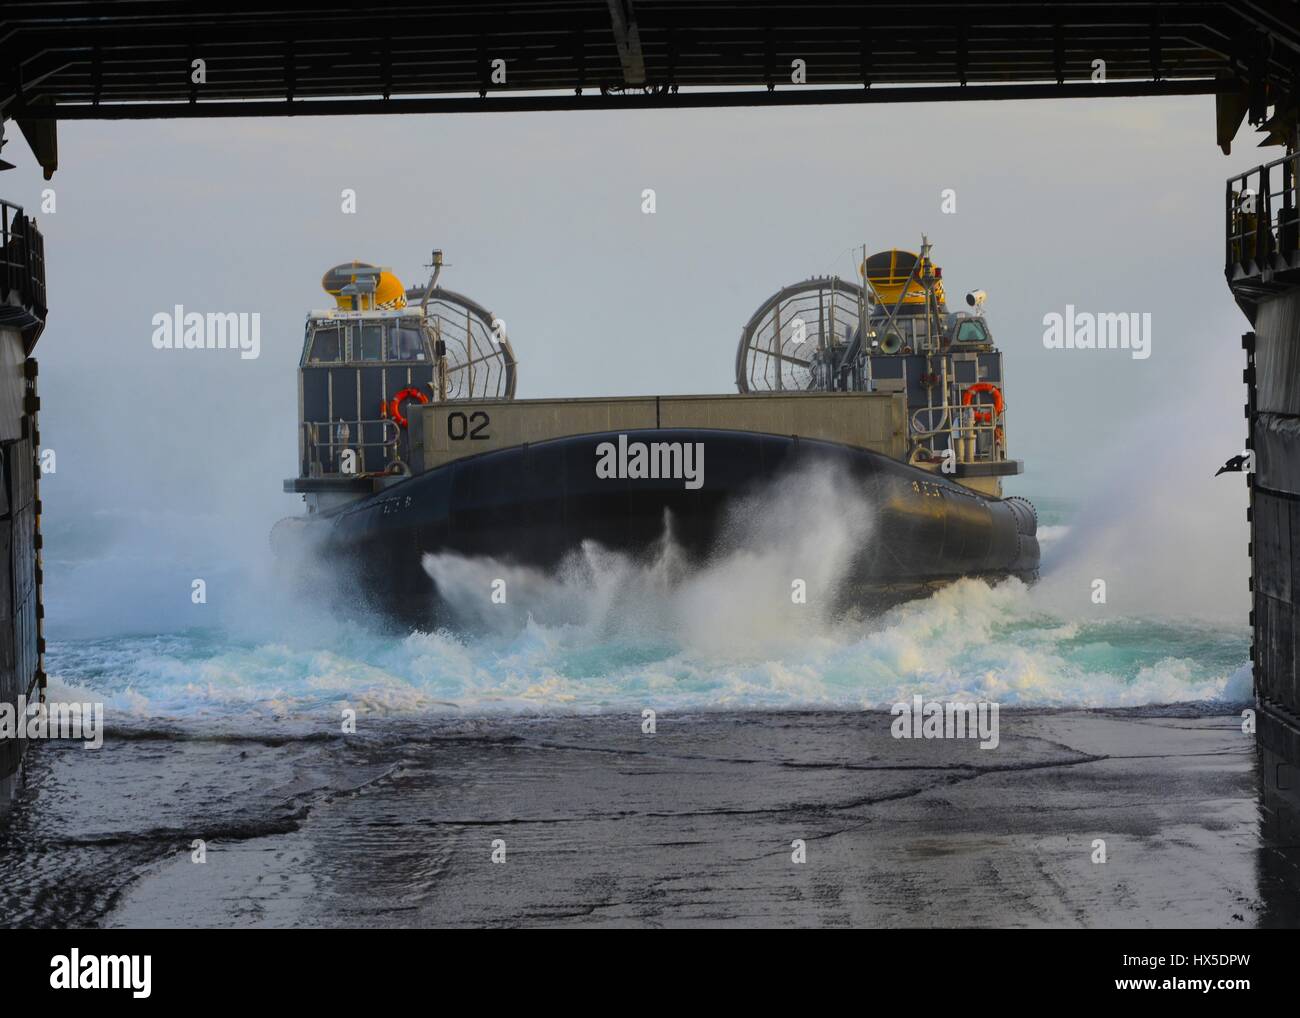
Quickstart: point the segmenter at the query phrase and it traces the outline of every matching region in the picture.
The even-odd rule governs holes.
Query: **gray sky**
[[[1273,156],[1243,147],[1226,160],[1213,143],[1213,100],[1201,98],[607,113],[508,114],[246,121],[61,123],[61,168],[48,186],[14,131],[0,194],[37,211],[43,186],[57,190],[57,214],[38,216],[46,236],[51,319],[40,344],[43,440],[58,454],[58,475],[46,480],[47,523],[70,557],[119,542],[155,548],[160,562],[191,547],[202,561],[214,530],[261,542],[271,521],[300,509],[279,483],[295,471],[295,374],[305,312],[328,304],[318,282],[325,268],[353,257],[391,267],[408,286],[422,281],[431,248],[446,250],[445,285],[474,297],[505,319],[521,364],[520,397],[732,391],[734,345],[749,314],[778,286],[819,273],[853,274],[852,248],[914,247],[927,231],[952,298],[975,286],[988,290],[987,319],[1006,357],[1009,447],[1028,464],[1017,490],[1032,494],[1095,492],[1102,476],[1124,477],[1124,510],[1167,532],[1170,493],[1203,509],[1233,553],[1222,561],[1244,588],[1244,495],[1239,479],[1208,476],[1244,443],[1241,333],[1248,327],[1222,280],[1222,191],[1226,176]],[[255,361],[222,351],[154,351],[150,317],[178,303],[197,311],[260,311],[263,355]],[[1042,316],[1070,304],[1092,312],[1150,311],[1154,354],[1142,362],[1121,351],[1045,351]],[[341,189],[357,190],[358,214],[341,214]],[[942,189],[957,190],[957,214],[940,214]],[[657,214],[641,213],[642,189],[656,189]]]

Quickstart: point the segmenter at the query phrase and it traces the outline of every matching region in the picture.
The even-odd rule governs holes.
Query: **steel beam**
[[[1148,96],[1203,95],[1234,91],[1238,86],[1227,80],[1193,79],[952,86],[904,86],[843,89],[793,86],[778,90],[649,92],[575,95],[540,95],[533,93],[490,93],[486,96],[251,101],[135,102],[45,106],[17,105],[5,111],[10,117],[61,120],[105,120],[289,116],[322,116],[480,112],[516,112],[596,109],[605,110],[824,105]]]

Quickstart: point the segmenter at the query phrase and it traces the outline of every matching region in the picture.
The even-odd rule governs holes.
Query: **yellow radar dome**
[[[327,271],[322,278],[322,287],[334,298],[340,310],[392,310],[406,307],[405,286],[391,271],[358,261],[336,265]]]

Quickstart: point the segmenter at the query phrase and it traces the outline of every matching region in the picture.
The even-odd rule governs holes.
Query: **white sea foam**
[[[89,687],[110,704],[109,718],[193,718],[332,713],[347,705],[374,715],[625,710],[740,709],[775,707],[881,708],[919,693],[929,698],[995,700],[1006,705],[1096,707],[1207,700],[1240,701],[1250,693],[1244,634],[1137,621],[1070,621],[1036,611],[1032,589],[1014,579],[995,586],[966,579],[924,600],[898,606],[873,621],[827,621],[803,631],[790,619],[757,635],[743,616],[667,631],[658,625],[673,614],[662,605],[624,617],[598,613],[573,621],[526,621],[518,630],[466,636],[423,632],[395,640],[353,629],[342,629],[333,648],[274,642],[242,647],[208,635],[176,635],[164,641],[124,638],[55,650],[50,659],[67,663],[54,682],[84,698]],[[622,583],[650,582],[625,562]]]
[[[46,665],[56,682],[97,691],[110,707],[108,718],[249,719],[333,714],[346,705],[374,714],[405,715],[617,710],[793,707],[876,708],[912,697],[996,700],[1007,705],[1096,707],[1208,700],[1239,701],[1249,696],[1248,633],[1244,624],[1195,622],[1146,600],[1135,613],[1091,604],[1089,583],[1108,561],[1121,562],[1111,594],[1142,569],[1145,529],[1050,524],[1041,528],[1045,581],[1030,588],[1015,579],[995,585],[969,579],[870,619],[837,615],[829,593],[841,578],[854,547],[873,538],[871,514],[829,474],[801,479],[738,509],[719,554],[702,567],[688,568],[669,534],[653,554],[637,561],[588,543],[555,574],[451,555],[426,556],[425,568],[463,613],[464,630],[393,637],[280,596],[273,585],[257,583],[251,567],[214,585],[225,601],[193,616],[214,620],[203,628],[161,635],[52,641]],[[1176,584],[1179,560],[1158,546],[1165,581]],[[507,604],[495,606],[488,595],[495,578],[506,580]],[[808,604],[790,602],[792,577],[807,582]]]

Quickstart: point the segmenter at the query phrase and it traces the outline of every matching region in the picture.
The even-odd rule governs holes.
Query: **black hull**
[[[866,601],[873,592],[917,590],[965,576],[1034,578],[1039,560],[1035,516],[1027,501],[985,497],[944,478],[866,450],[807,439],[737,431],[660,429],[583,435],[495,451],[463,459],[406,480],[340,510],[313,518],[305,528],[323,542],[318,551],[347,572],[349,593],[359,590],[378,613],[419,627],[441,623],[435,584],[421,563],[425,554],[451,552],[549,570],[588,540],[622,553],[640,554],[660,544],[670,517],[673,540],[689,559],[705,561],[723,539],[729,509],[778,485],[800,485],[808,470],[830,470],[840,488],[866,501],[874,518],[871,535],[853,555],[847,596]],[[691,491],[681,479],[601,479],[596,472],[599,445],[618,442],[621,433],[631,443],[704,443],[703,484]]]

